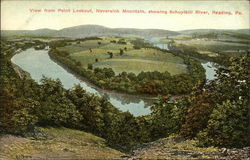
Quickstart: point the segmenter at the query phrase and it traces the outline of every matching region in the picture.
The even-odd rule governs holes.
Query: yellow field
[[[123,72],[123,71],[128,72],[132,72],[137,74],[143,71],[156,71],[163,72],[167,71],[173,75],[187,72],[186,66],[181,58],[175,56],[170,53],[165,53],[158,50],[149,48],[133,49],[133,45],[130,42],[131,39],[124,39],[128,44],[122,44],[112,43],[109,41],[114,40],[118,41],[118,39],[107,38],[102,40],[90,40],[82,42],[79,44],[72,44],[72,45],[60,48],[59,49],[69,52],[71,57],[76,60],[81,62],[83,67],[87,68],[88,64],[93,64],[94,69],[95,67],[104,68],[102,67],[111,68],[114,70],[116,74]],[[120,49],[123,49],[124,53],[123,55],[120,55]],[[109,52],[113,53],[112,59],[108,53]],[[99,45],[98,42],[102,42]]]

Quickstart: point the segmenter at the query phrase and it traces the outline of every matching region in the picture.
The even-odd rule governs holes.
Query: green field
[[[209,56],[210,57],[215,57],[219,56],[219,53],[224,53],[229,54],[233,53],[236,54],[240,53],[244,50],[250,50],[250,39],[249,35],[240,34],[234,33],[225,33],[221,33],[199,34],[184,35],[172,36],[171,39],[175,41],[175,46],[178,48],[183,48],[182,44],[188,47],[189,47],[198,52],[201,54],[205,54]],[[167,42],[170,40],[168,39],[164,38],[159,41],[163,42]]]
[[[132,72],[137,74],[143,71],[156,71],[163,72],[167,71],[173,75],[187,72],[186,66],[181,58],[174,55],[170,53],[165,53],[156,49],[148,48],[134,49],[132,43],[131,45],[131,40],[135,40],[135,38],[122,38],[127,44],[110,43],[113,40],[118,41],[120,38],[114,38],[108,37],[101,40],[88,40],[80,43],[75,42],[68,45],[64,47],[59,48],[60,51],[67,51],[73,59],[77,60],[81,63],[83,67],[87,68],[88,64],[93,64],[93,67],[105,68],[111,68],[118,74],[124,71],[127,72]],[[120,48],[125,52],[121,55],[120,54]],[[109,52],[113,53],[112,59],[108,53]]]
[[[239,44],[236,40],[233,44],[233,42],[226,42],[215,40],[209,40],[193,39],[194,40],[182,41],[177,41],[177,43],[180,43],[197,48],[198,50],[207,51],[225,51],[227,50],[248,49],[250,48],[249,45],[240,43]]]

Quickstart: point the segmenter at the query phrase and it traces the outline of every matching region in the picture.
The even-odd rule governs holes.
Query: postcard
[[[0,159],[245,159],[249,158],[249,133],[250,127],[249,92],[250,38],[249,1],[128,1],[87,1],[83,0],[67,1],[61,0],[50,1],[2,0],[1,5],[1,42],[0,65]]]

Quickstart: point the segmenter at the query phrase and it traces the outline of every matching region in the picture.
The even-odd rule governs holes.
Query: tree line
[[[16,73],[12,67],[10,59],[13,54],[0,54],[0,132],[23,135],[27,132],[32,132],[36,126],[48,126],[58,127],[62,126],[90,132],[106,139],[109,144],[124,149],[135,145],[171,135],[172,134],[177,134],[187,138],[195,138],[199,141],[200,145],[206,146],[208,145],[232,147],[240,147],[249,145],[250,134],[250,114],[249,97],[250,75],[249,71],[250,61],[250,55],[247,54],[241,57],[231,59],[228,69],[220,68],[217,72],[217,78],[209,83],[202,86],[198,84],[193,88],[191,93],[171,103],[169,97],[162,97],[151,107],[152,113],[146,116],[135,117],[128,112],[121,112],[106,99],[87,93],[79,84],[70,89],[64,89],[62,84],[59,79],[55,80],[45,77],[41,78],[41,84],[36,83],[33,79],[25,78],[21,79]]]
[[[70,57],[70,55],[64,51],[59,51],[54,45],[53,48],[49,51],[49,55],[55,60],[60,62],[68,68],[80,75],[88,79],[92,83],[101,88],[105,89],[114,90],[131,94],[139,94],[162,95],[169,95],[167,94],[176,95],[181,95],[190,93],[193,87],[198,84],[203,85],[205,81],[205,71],[200,62],[194,59],[187,56],[182,56],[184,62],[187,66],[188,73],[185,73],[171,76],[167,71],[162,73],[158,71],[148,72],[142,72],[137,75],[132,73],[123,72],[117,75],[115,73],[112,68],[93,68],[93,65],[89,64],[87,68],[82,67],[80,62]]]

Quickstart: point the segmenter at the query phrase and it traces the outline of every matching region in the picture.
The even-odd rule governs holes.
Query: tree
[[[109,143],[119,145],[120,147],[131,146],[136,144],[137,143],[135,137],[138,131],[137,126],[138,128],[138,125],[135,118],[128,112],[124,112],[115,122],[113,130],[111,131],[111,135],[116,135],[114,136],[108,136],[107,140],[108,138]]]
[[[43,94],[41,95],[43,95],[40,100],[40,107],[36,107],[35,109],[35,113],[37,116],[40,124],[47,125],[66,126],[75,127],[79,126],[79,123],[82,118],[76,107],[66,96],[66,91],[63,87],[62,84],[59,79],[55,80],[54,80],[50,78],[43,77],[41,81],[42,82],[41,87]]]
[[[192,93],[189,97],[192,103],[191,103],[186,115],[184,117],[184,122],[181,127],[181,132],[180,132],[182,136],[192,138],[196,136],[196,134],[205,128],[206,128],[209,117],[214,107],[215,107],[212,102],[211,97],[209,93],[205,91],[197,89],[197,90]]]
[[[110,78],[115,76],[115,72],[111,69],[113,68],[104,68],[103,70],[106,78]]]
[[[235,102],[227,101],[223,102],[223,104],[218,104],[217,108],[215,108],[210,116],[210,118],[208,122],[207,128],[202,131],[198,134],[198,140],[199,138],[201,144],[206,145],[210,145],[232,147],[240,147],[245,146],[250,144],[249,140],[250,138],[250,133],[248,132],[248,128],[250,124],[249,122],[250,118],[248,114],[249,103],[239,100]]]
[[[115,40],[111,40],[110,43],[116,43],[116,41]]]
[[[36,115],[38,116],[39,122],[40,124],[45,125],[73,127],[77,127],[79,126],[79,122],[82,120],[82,116],[81,115],[74,104],[72,104],[64,95],[63,97],[56,95],[52,95],[48,97],[47,98],[46,100],[41,102],[41,107],[36,108]]]
[[[250,72],[249,68],[250,64],[250,56],[248,52],[247,54],[242,57],[232,58],[230,60],[230,64],[228,68],[220,68],[217,73],[217,80],[213,83],[211,85],[214,97],[217,103],[211,115],[207,126],[198,136],[201,142],[202,143],[207,145],[230,146],[244,146],[249,145],[248,141],[250,137],[250,91]]]
[[[25,99],[21,98],[17,100],[16,109],[13,111],[11,116],[9,120],[8,126],[6,126],[7,129],[13,133],[22,134],[33,129],[38,120],[38,118],[34,113],[35,107],[37,107],[39,106],[39,102],[34,101],[30,99]]]
[[[121,57],[124,53],[123,49],[120,49],[119,55],[120,53]]]
[[[56,94],[63,95],[63,93],[64,89],[62,84],[60,80],[59,79],[53,80],[52,78],[48,78],[44,76],[42,76],[44,77],[40,80],[42,84],[41,87],[42,88],[44,93],[44,97],[42,98],[46,98],[46,95],[54,95]]]
[[[77,66],[81,66],[82,65],[80,61],[77,61],[76,64]]]
[[[232,58],[230,60],[230,64],[228,68],[220,68],[217,72],[217,80],[212,84],[212,88],[216,94],[218,101],[222,102],[226,100],[230,100],[234,101],[238,99],[249,99],[250,97],[250,92],[249,94],[250,86],[250,72],[249,68],[250,64],[250,54],[248,53],[242,57]]]
[[[150,108],[152,108],[151,119],[151,137],[155,139],[168,136],[171,134],[180,132],[179,131],[181,122],[181,114],[180,112],[184,110],[182,106],[182,103],[178,104],[170,103],[170,97],[166,98],[162,98],[162,97]]]
[[[17,134],[22,134],[30,129],[37,121],[37,117],[33,113],[35,107],[37,107],[37,102],[34,101],[30,99],[20,98],[16,98],[16,92],[15,94],[17,88],[14,86],[11,87],[8,85],[1,89],[0,99],[1,103],[0,108],[0,127],[3,127],[6,132]]]
[[[104,128],[103,115],[101,111],[101,105],[98,97],[94,95],[89,95],[85,97],[84,96],[85,100],[83,102],[79,107],[78,105],[78,109],[81,114],[83,118],[82,123],[85,129],[92,132],[100,134],[103,130]]]
[[[88,64],[88,67],[86,67],[90,70],[93,70],[93,64]]]
[[[111,52],[106,52],[109,54],[110,58],[113,58],[113,53]]]

